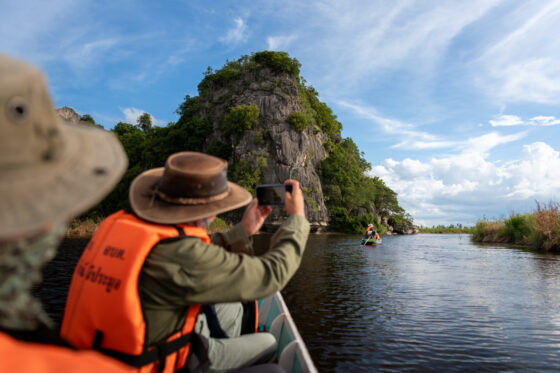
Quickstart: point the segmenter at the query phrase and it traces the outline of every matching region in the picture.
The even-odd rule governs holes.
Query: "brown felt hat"
[[[90,208],[108,194],[120,179],[127,166],[127,157],[118,139],[110,132],[84,124],[67,124],[56,112],[47,90],[46,79],[39,69],[20,61],[0,54],[0,239],[9,239],[34,234],[51,225],[67,221]]]
[[[220,158],[197,152],[179,152],[169,156],[164,167],[148,170],[137,176],[132,183],[129,192],[129,197],[132,209],[140,218],[153,222],[163,224],[175,224],[184,223],[215,215],[241,207],[248,204],[252,198],[251,194],[242,187],[227,180],[227,162]]]

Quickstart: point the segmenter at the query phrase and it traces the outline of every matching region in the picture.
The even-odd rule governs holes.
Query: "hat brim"
[[[197,220],[229,211],[245,206],[252,200],[251,194],[242,187],[232,182],[228,182],[228,193],[226,197],[220,200],[198,205],[181,205],[166,202],[154,196],[154,189],[160,180],[164,171],[164,167],[148,170],[137,176],[131,184],[129,192],[129,198],[131,206],[136,215],[145,220],[156,223],[163,224],[179,224]]]
[[[64,129],[61,133],[64,137],[64,146],[61,154],[51,161],[45,161],[13,168],[6,172],[0,182],[0,195],[2,199],[2,207],[0,211],[0,238],[6,238],[29,235],[40,231],[51,224],[60,224],[84,212],[102,200],[117,184],[126,170],[128,163],[126,154],[119,140],[110,132],[84,124],[71,124],[59,119]]]

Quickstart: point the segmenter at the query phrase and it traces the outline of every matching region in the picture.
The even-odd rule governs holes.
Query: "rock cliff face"
[[[288,122],[289,114],[302,112],[296,78],[293,74],[272,72],[268,67],[259,70],[244,73],[236,80],[224,87],[205,89],[200,95],[200,112],[199,117],[212,123],[212,134],[206,140],[205,149],[218,142],[232,147],[230,163],[238,168],[246,167],[259,178],[258,183],[282,183],[289,178],[298,179],[305,194],[306,212],[314,231],[321,231],[327,227],[328,213],[325,206],[321,184],[317,171],[320,162],[327,156],[324,146],[327,135],[310,127],[299,130],[293,129]],[[231,134],[226,128],[224,119],[233,108],[240,105],[256,105],[258,109],[258,118],[257,123],[242,133]]]
[[[60,116],[64,119],[70,122],[77,123],[80,121],[80,115],[73,109],[67,106],[56,109],[56,110],[59,116]]]

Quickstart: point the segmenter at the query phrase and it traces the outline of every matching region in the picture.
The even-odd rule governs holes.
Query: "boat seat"
[[[278,360],[278,364],[288,373],[302,373],[307,371],[302,367],[301,362],[305,360],[302,349],[301,345],[296,339],[287,345],[282,352]]]

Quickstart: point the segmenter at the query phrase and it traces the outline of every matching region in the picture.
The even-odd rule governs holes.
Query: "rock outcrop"
[[[294,75],[286,72],[275,72],[268,68],[241,74],[239,78],[223,87],[204,89],[200,95],[200,110],[199,117],[212,123],[212,135],[206,140],[205,149],[218,142],[233,146],[229,164],[239,167],[245,165],[253,169],[250,171],[261,176],[257,183],[283,183],[285,179],[293,178],[299,181],[304,192],[307,215],[314,231],[326,230],[328,219],[328,213],[325,205],[319,176],[317,172],[319,164],[327,156],[324,146],[326,135],[310,126],[301,130],[292,129],[288,121],[289,114],[302,112],[301,102],[299,98],[298,83]],[[242,134],[231,134],[224,125],[224,119],[232,108],[241,105],[256,105],[258,109],[258,121],[252,128],[244,130]]]
[[[76,123],[80,122],[80,116],[74,109],[65,106],[60,108],[56,109],[58,115],[60,116],[67,121],[71,122]]]

